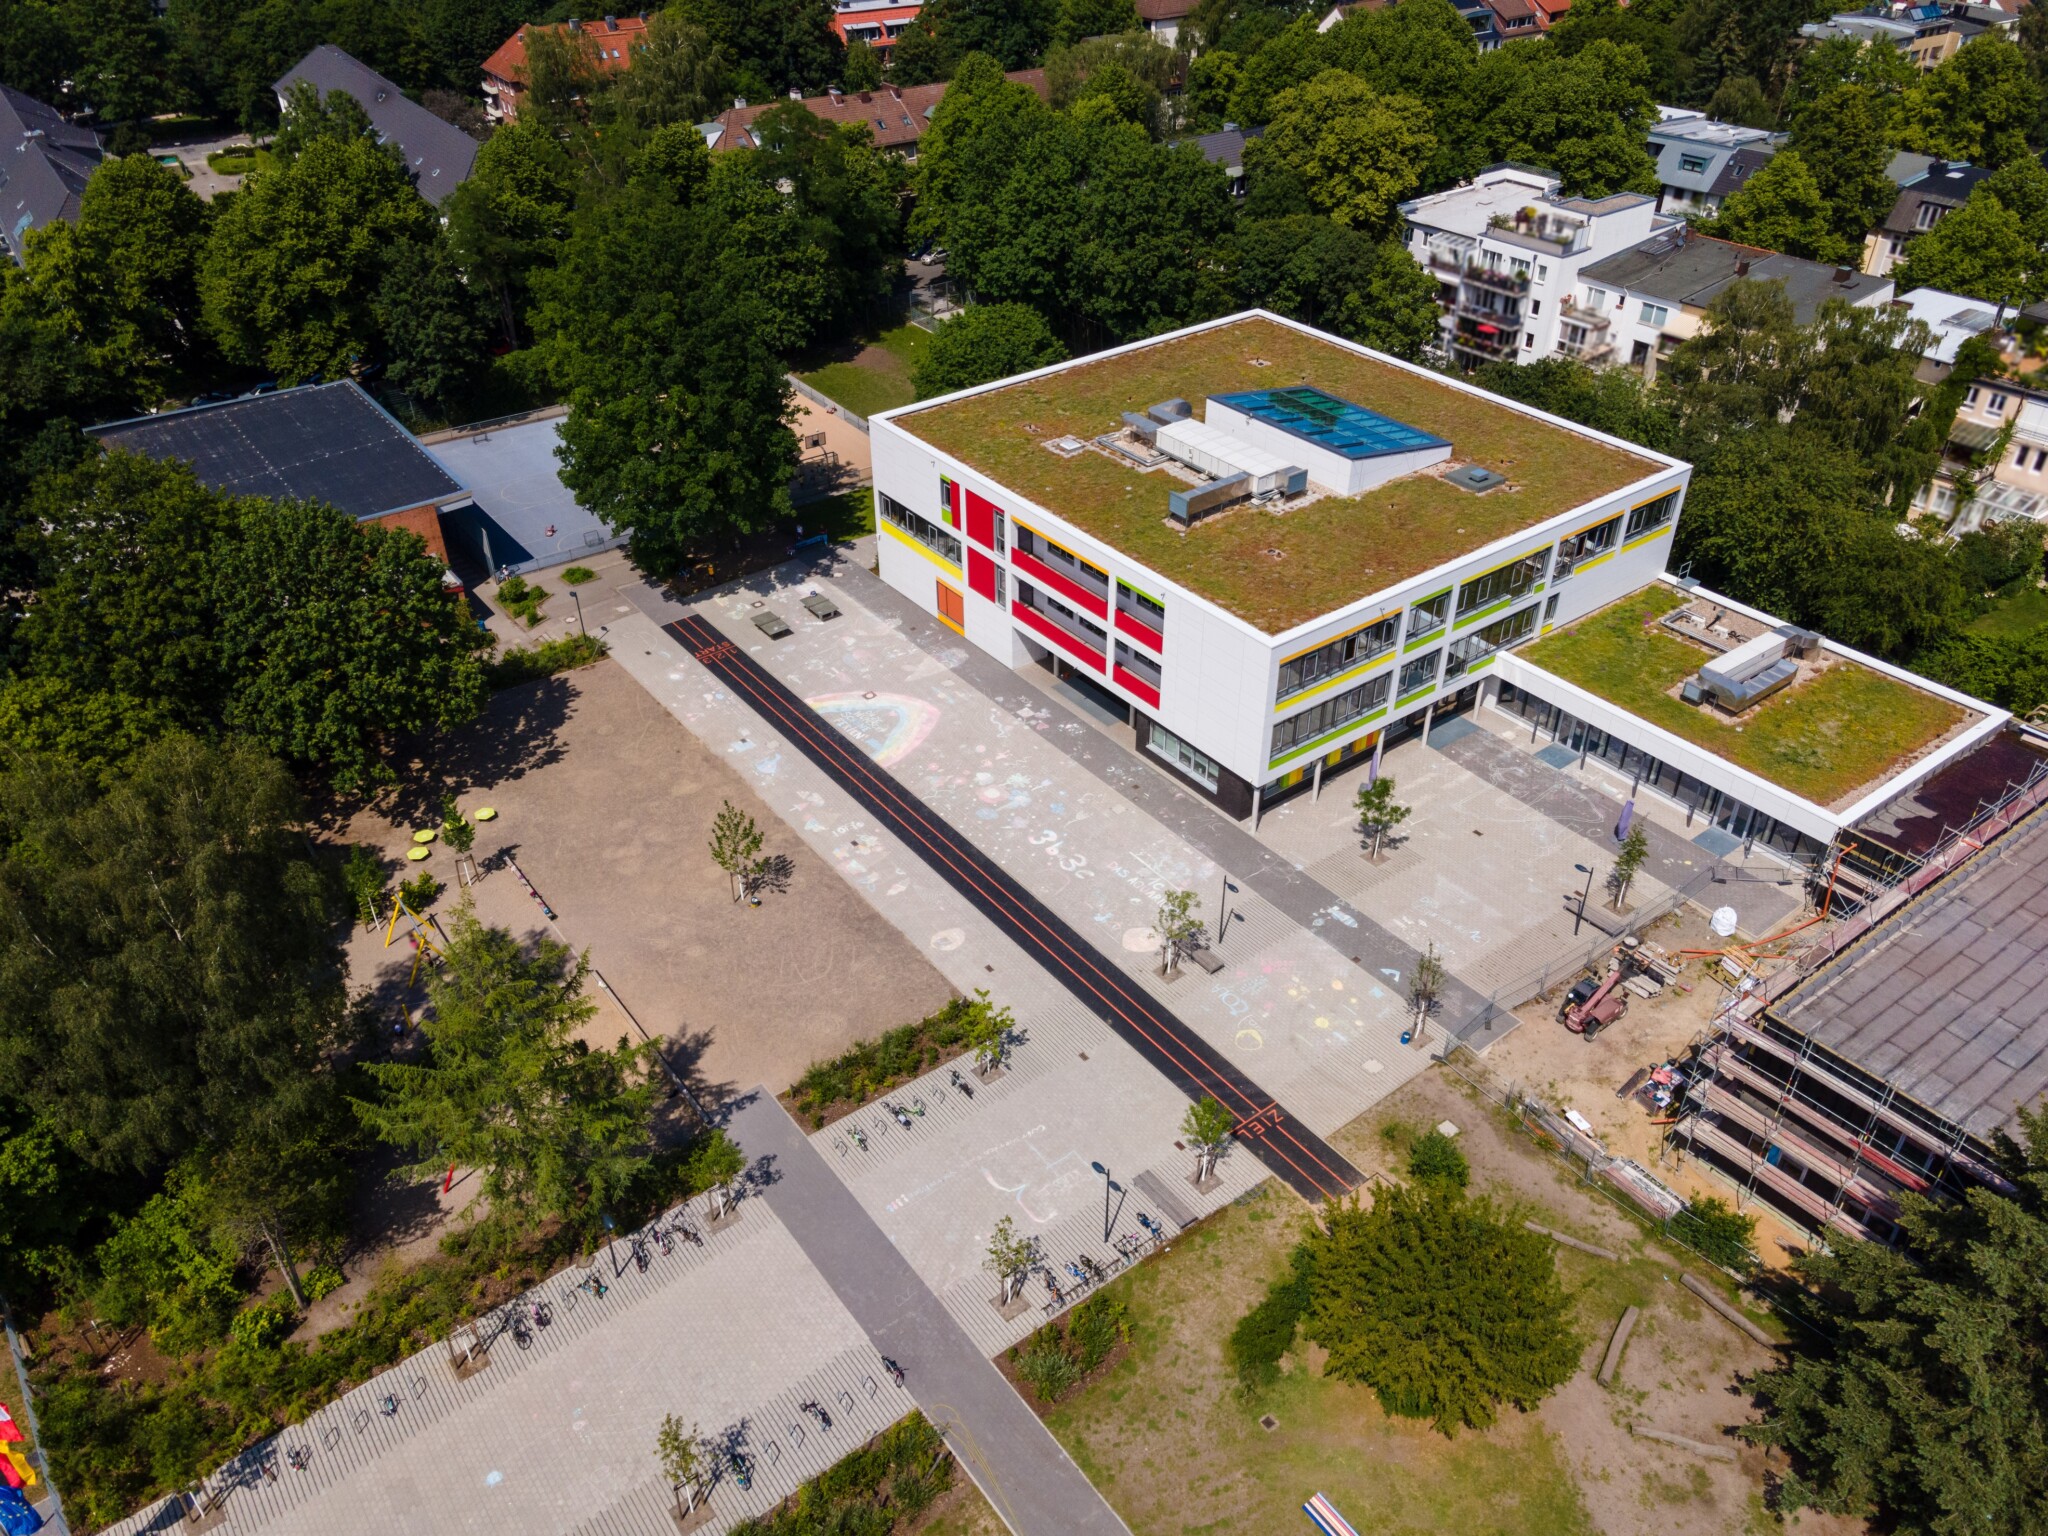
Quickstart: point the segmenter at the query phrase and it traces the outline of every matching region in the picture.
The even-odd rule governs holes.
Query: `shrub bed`
[[[577,634],[507,651],[489,663],[486,669],[487,681],[492,688],[500,689],[532,681],[596,662],[608,653],[607,643],[595,637]]]
[[[971,999],[955,999],[925,1019],[884,1033],[873,1041],[860,1041],[838,1058],[812,1064],[783,1099],[794,1115],[807,1116],[815,1130],[930,1069],[966,1046],[975,1008]]]
[[[1105,1367],[1129,1339],[1130,1325],[1128,1310],[1120,1299],[1101,1291],[1009,1352],[1008,1359],[1016,1377],[1031,1387],[1041,1405],[1052,1405]]]
[[[772,1514],[736,1525],[731,1536],[886,1536],[906,1528],[950,1486],[953,1466],[940,1435],[921,1414],[913,1412],[865,1446],[801,1487]]]

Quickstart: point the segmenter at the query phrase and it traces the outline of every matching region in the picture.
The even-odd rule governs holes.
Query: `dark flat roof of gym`
[[[465,491],[417,441],[351,380],[296,388],[93,427],[88,433],[104,444],[156,459],[189,463],[202,484],[230,493],[323,501],[358,519],[461,498]]]

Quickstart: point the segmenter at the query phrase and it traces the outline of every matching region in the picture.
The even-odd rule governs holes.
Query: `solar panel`
[[[1449,446],[1444,439],[1334,396],[1316,387],[1305,386],[1217,395],[1218,402],[1326,450],[1354,460]]]

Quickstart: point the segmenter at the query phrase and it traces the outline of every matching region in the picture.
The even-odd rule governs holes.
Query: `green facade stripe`
[[[1269,762],[1269,769],[1276,768],[1305,755],[1312,754],[1326,747],[1335,740],[1384,717],[1388,710],[1383,707],[1372,713],[1345,724],[1306,744],[1297,747],[1283,755],[1272,758]]]

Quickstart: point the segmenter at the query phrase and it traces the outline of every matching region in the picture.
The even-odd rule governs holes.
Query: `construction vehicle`
[[[1629,996],[1622,988],[1623,970],[1618,964],[1601,976],[1588,976],[1575,983],[1568,992],[1560,1009],[1559,1018],[1571,1032],[1584,1035],[1589,1041],[1602,1030],[1626,1014]]]

